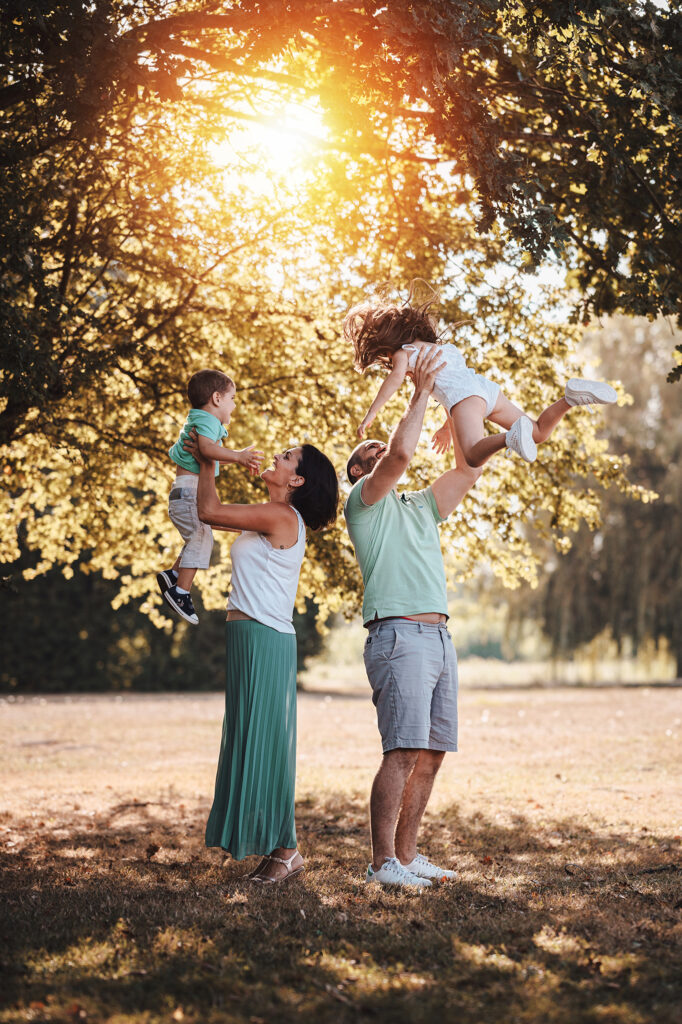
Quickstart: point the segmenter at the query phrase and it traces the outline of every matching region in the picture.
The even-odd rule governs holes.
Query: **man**
[[[454,510],[480,474],[456,453],[458,467],[443,474],[422,491],[397,493],[396,486],[414,454],[420,435],[427,403],[443,360],[436,347],[421,351],[414,370],[414,392],[406,410],[387,444],[371,439],[358,445],[351,455],[346,469],[353,487],[343,509],[364,581],[363,621],[368,629],[364,658],[382,737],[383,759],[372,786],[370,805],[372,857],[365,880],[385,885],[425,887],[456,874],[436,866],[417,851],[417,832],[445,752],[457,750],[457,668],[455,650],[446,627],[447,607],[446,580],[437,526]]]

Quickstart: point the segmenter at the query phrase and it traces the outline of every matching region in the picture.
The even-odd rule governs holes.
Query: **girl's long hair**
[[[364,372],[372,365],[377,363],[390,368],[393,353],[405,345],[417,340],[435,344],[439,342],[436,319],[428,312],[438,298],[437,292],[430,288],[431,295],[427,301],[417,304],[413,301],[417,281],[412,281],[407,298],[403,303],[389,302],[381,291],[374,300],[363,302],[350,309],[343,321],[344,338],[352,344],[355,356],[354,365],[359,372]]]

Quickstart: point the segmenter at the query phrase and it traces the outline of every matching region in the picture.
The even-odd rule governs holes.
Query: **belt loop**
[[[423,624],[420,620],[418,623],[419,628],[419,632],[422,633],[423,631]]]

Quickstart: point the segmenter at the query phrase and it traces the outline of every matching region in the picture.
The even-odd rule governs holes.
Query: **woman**
[[[291,618],[305,546],[305,526],[315,530],[330,525],[337,515],[338,483],[332,463],[314,446],[306,444],[275,455],[272,466],[261,473],[269,494],[269,502],[251,505],[221,504],[217,494],[212,460],[203,460],[193,445],[192,452],[200,463],[197,503],[200,520],[214,527],[242,532],[231,547],[232,575],[226,627],[226,703],[214,799],[206,830],[206,846],[220,846],[238,860],[252,854],[265,855],[250,877],[256,883],[276,883],[304,871],[304,861],[297,849],[294,815],[296,740],[296,637]]]

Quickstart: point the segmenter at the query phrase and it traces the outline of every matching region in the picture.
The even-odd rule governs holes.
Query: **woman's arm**
[[[395,352],[393,356],[393,367],[382,384],[376,396],[358,429],[357,434],[359,438],[363,437],[366,429],[372,424],[379,410],[396,392],[404,380],[408,365],[408,353],[401,349]]]
[[[298,535],[298,520],[292,508],[284,502],[267,502],[259,504],[221,504],[216,488],[213,461],[205,459],[200,452],[193,451],[194,456],[198,459],[200,467],[197,495],[197,509],[200,520],[219,529],[237,531],[251,531],[263,534],[276,547],[288,547],[294,544]]]

